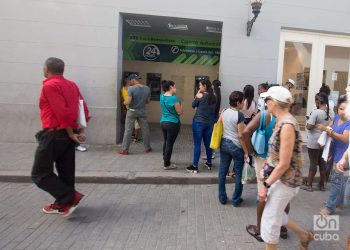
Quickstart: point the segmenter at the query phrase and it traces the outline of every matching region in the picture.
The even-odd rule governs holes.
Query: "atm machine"
[[[160,101],[161,85],[161,74],[157,73],[147,73],[147,86],[149,86],[151,91],[151,101]]]

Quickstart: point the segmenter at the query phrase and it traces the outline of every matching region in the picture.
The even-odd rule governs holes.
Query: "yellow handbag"
[[[220,148],[222,136],[223,134],[223,129],[222,116],[223,112],[222,112],[218,120],[214,125],[212,134],[210,144],[210,148],[215,150],[219,148]]]

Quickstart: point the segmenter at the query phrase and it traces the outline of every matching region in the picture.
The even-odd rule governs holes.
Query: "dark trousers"
[[[68,136],[65,130],[61,130],[47,131],[43,130],[43,131],[38,132],[36,136],[39,144],[35,153],[35,157],[31,175],[33,181],[38,187],[51,194],[56,199],[55,204],[72,204],[74,200],[75,187],[75,143]],[[58,176],[53,172],[55,166]]]
[[[173,146],[179,133],[180,129],[180,123],[167,122],[163,122],[161,123],[161,127],[163,134],[164,139],[163,150],[163,154],[164,166],[170,166],[171,162],[170,161],[173,149]]]

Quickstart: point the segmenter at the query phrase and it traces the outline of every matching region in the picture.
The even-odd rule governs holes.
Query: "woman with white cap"
[[[308,245],[313,239],[313,233],[303,229],[287,216],[284,210],[287,205],[298,192],[299,188],[302,183],[302,169],[301,144],[302,140],[299,127],[298,122],[289,112],[289,107],[293,102],[291,94],[287,89],[281,86],[276,86],[271,88],[266,92],[261,94],[267,105],[267,110],[276,117],[276,123],[273,134],[269,142],[269,149],[267,162],[263,171],[265,179],[263,188],[259,190],[259,201],[267,201],[262,215],[261,228],[261,236],[266,245],[266,249],[277,249],[280,235],[280,227],[284,225],[296,233],[300,240],[300,249],[307,249]]]

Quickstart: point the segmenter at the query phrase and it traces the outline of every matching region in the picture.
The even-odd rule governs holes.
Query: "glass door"
[[[326,45],[325,48],[324,64],[323,71],[323,79],[322,83],[329,86],[331,90],[330,98],[331,106],[337,106],[337,101],[340,95],[346,94],[345,90],[348,84],[349,79],[348,78],[349,69],[350,61],[350,47],[343,47]]]
[[[345,90],[350,81],[349,77],[350,57],[350,37],[346,36],[325,34],[286,30],[282,30],[281,34],[280,45],[278,69],[278,84],[285,85],[289,78],[295,82],[294,87],[290,89],[295,102],[290,112],[298,119],[301,129],[305,128],[306,117],[315,107],[315,96],[319,91],[323,84],[328,85],[331,91],[330,95],[331,105],[336,106],[339,95],[345,94]]]
[[[289,89],[294,99],[294,103],[291,108],[291,112],[298,120],[302,126],[304,120],[305,120],[308,96],[309,82],[310,70],[311,66],[312,44],[308,43],[295,42],[285,41],[284,56],[283,71],[282,82],[287,89],[290,85]],[[293,82],[294,84],[286,83],[289,81]]]

